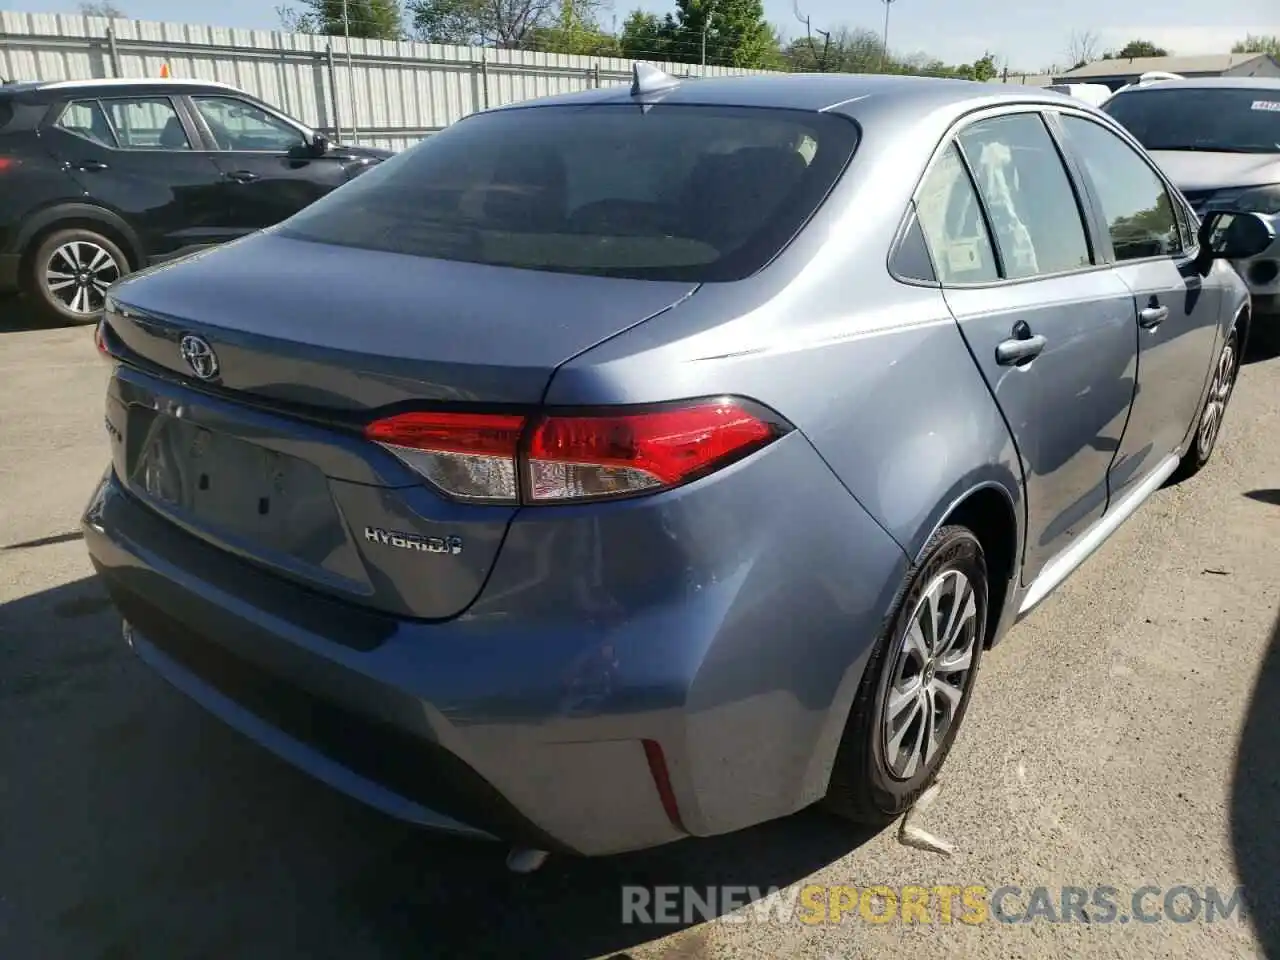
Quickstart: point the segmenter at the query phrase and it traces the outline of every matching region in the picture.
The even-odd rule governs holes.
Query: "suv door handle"
[[[109,168],[107,163],[95,160],[83,160],[67,166],[72,166],[76,169],[83,172],[98,172],[107,170]]]
[[[1025,364],[1041,354],[1047,345],[1047,339],[1042,335],[1033,334],[1028,324],[1024,321],[1019,321],[1013,326],[1012,337],[999,343],[995,351],[997,363],[1004,366]]]
[[[226,173],[226,178],[238,183],[249,183],[260,179],[259,175],[251,171],[243,170]]]
[[[1150,330],[1157,328],[1167,317],[1170,309],[1166,306],[1149,306],[1139,311],[1139,323],[1142,328]]]

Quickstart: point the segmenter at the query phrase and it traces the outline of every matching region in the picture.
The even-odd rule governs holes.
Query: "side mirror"
[[[330,142],[324,134],[319,133],[315,133],[311,142],[311,146],[313,153],[317,156],[322,156],[327,153],[330,147]]]
[[[1215,211],[1206,215],[1199,229],[1199,241],[1203,256],[1207,259],[1243,260],[1258,256],[1274,243],[1276,236],[1273,226],[1265,219],[1254,213]]]

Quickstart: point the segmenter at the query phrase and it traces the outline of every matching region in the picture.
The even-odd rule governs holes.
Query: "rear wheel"
[[[837,755],[825,804],[831,811],[860,822],[885,824],[907,810],[934,780],[952,746],[967,707],[984,648],[988,597],[987,569],[981,545],[969,528],[946,525],[935,534],[923,553],[923,561],[909,574],[906,591],[886,634],[880,638],[867,665]]]
[[[1208,392],[1204,401],[1191,445],[1180,463],[1175,479],[1184,479],[1194,475],[1205,466],[1212,454],[1219,436],[1226,409],[1232,394],[1241,362],[1237,333],[1234,328],[1229,335],[1218,357]]]
[[[27,261],[23,279],[24,291],[48,321],[83,324],[95,323],[102,316],[107,289],[129,271],[128,259],[116,243],[95,231],[78,227],[53,231],[40,242]]]

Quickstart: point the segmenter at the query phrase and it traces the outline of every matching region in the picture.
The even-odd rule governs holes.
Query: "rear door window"
[[[103,103],[121,148],[136,150],[190,150],[191,145],[183,124],[171,100],[167,97],[107,99]]]
[[[377,167],[288,220],[281,232],[303,239],[421,256],[563,272],[642,278],[703,281],[740,279],[758,270],[783,249],[822,202],[855,151],[859,129],[850,119],[830,114],[757,108],[625,104],[507,109],[471,117]]]
[[[963,130],[958,139],[976,179],[997,242],[1006,278],[1017,279],[1063,273],[1092,265],[1090,249],[1078,202],[1060,155],[1039,114],[1021,113],[978,121]]]

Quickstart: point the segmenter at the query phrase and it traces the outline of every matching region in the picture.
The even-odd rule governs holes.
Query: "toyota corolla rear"
[[[132,278],[116,287],[98,341],[113,365],[105,417],[113,460],[85,515],[86,541],[138,654],[179,688],[279,755],[383,811],[430,826],[597,854],[734,829],[816,800],[839,729],[827,710],[850,686],[850,629],[879,624],[903,558],[778,409],[659,367],[652,377],[672,385],[661,404],[575,402],[570,387],[543,402],[566,362],[590,382],[592,349],[655,324],[677,324],[708,282],[725,289],[766,266],[820,204],[854,152],[858,129],[844,117],[780,110],[605,104],[502,111],[472,118],[370,172],[276,229]],[[814,567],[841,565],[853,582],[810,575]]]

